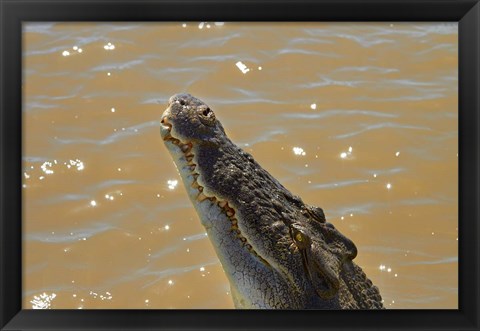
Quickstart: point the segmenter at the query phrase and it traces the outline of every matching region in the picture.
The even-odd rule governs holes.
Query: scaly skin
[[[236,308],[322,309],[383,309],[381,297],[378,290],[353,261],[357,253],[354,243],[344,236],[331,224],[327,223],[322,208],[307,205],[298,197],[293,195],[255,161],[252,156],[231,142],[211,109],[200,100],[188,94],[178,94],[171,97],[161,120],[161,136],[179,171],[188,194],[213,245],[229,280]]]

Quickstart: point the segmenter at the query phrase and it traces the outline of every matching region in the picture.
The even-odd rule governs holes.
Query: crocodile
[[[222,125],[208,105],[190,94],[182,93],[171,96],[167,108],[161,116],[160,131],[162,139],[178,170],[189,197],[214,248],[230,283],[232,298],[236,309],[383,309],[382,299],[378,289],[353,260],[358,253],[354,243],[338,231],[331,223],[327,222],[324,212],[321,208],[304,203],[301,198],[293,194],[257,163],[251,155],[237,146],[228,138]]]

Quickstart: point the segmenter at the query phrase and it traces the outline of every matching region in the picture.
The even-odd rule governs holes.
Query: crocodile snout
[[[201,106],[206,104],[199,99],[187,93],[179,93],[170,97],[168,105],[172,107],[176,104],[182,106],[200,107]]]

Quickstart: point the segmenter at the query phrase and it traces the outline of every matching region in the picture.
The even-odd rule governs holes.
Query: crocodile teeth
[[[181,146],[181,148],[184,153],[188,152],[191,148],[191,145],[189,144],[185,144]]]
[[[166,126],[171,129],[172,128],[172,124],[170,123],[169,122],[166,116],[161,119],[161,123],[165,126]]]
[[[200,192],[198,196],[197,195],[197,199],[200,203],[201,202],[207,199],[207,196],[201,192]]]
[[[226,215],[230,218],[231,224],[231,229],[235,234],[235,235],[249,250],[253,249],[251,245],[247,243],[247,239],[243,237],[239,228],[238,227],[238,220],[232,217],[235,215],[235,210],[229,206],[228,202],[224,200],[217,201],[217,197],[207,197],[203,192],[204,188],[197,181],[199,174],[193,172],[196,168],[196,164],[193,163],[194,154],[190,152],[193,146],[192,143],[183,143],[178,139],[172,137],[170,133],[167,133],[163,140],[170,140],[173,144],[178,145],[184,154],[184,157],[187,162],[186,168],[187,168],[191,171],[191,175],[194,179],[191,185],[191,187],[199,191],[196,200],[200,202],[207,200],[217,204],[220,208],[224,209]],[[169,131],[172,127],[170,123],[162,120],[162,124],[168,127]]]

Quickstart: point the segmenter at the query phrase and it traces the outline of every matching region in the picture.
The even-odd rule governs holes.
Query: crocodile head
[[[170,98],[168,106],[161,118],[161,135],[182,178],[185,188],[214,247],[229,280],[236,308],[283,308],[290,309],[313,308],[325,309],[382,308],[381,298],[377,289],[353,261],[357,253],[354,243],[343,235],[331,224],[327,223],[322,208],[307,205],[298,197],[293,195],[254,160],[252,156],[235,145],[227,136],[223,127],[210,107],[200,100],[188,94],[177,94]]]

